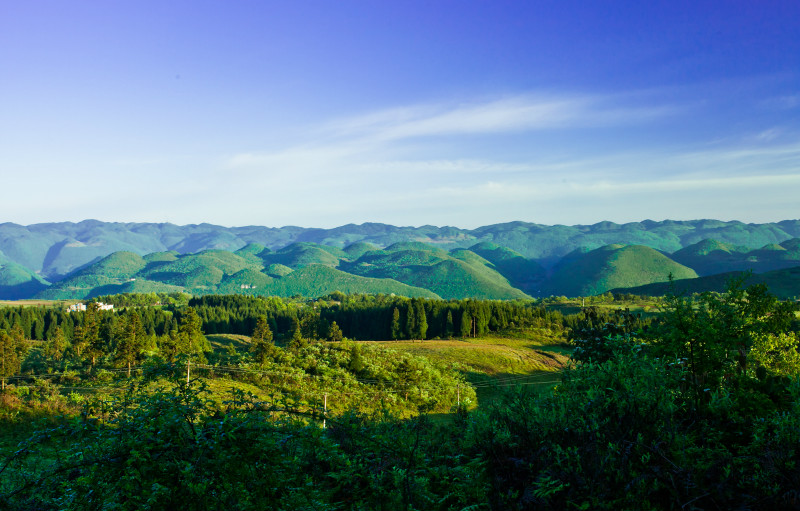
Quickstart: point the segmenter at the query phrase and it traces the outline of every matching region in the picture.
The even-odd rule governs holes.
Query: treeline
[[[202,319],[206,333],[228,333],[249,335],[254,331],[256,319],[261,316],[266,317],[271,330],[277,335],[289,338],[299,329],[303,337],[309,339],[328,339],[331,335],[331,326],[335,323],[346,337],[356,340],[436,339],[476,337],[512,329],[545,328],[561,331],[576,324],[579,318],[562,315],[559,311],[550,311],[531,302],[522,301],[456,300],[448,301],[380,295],[348,295],[334,293],[317,300],[306,302],[276,298],[251,297],[240,295],[209,295],[190,299],[189,306],[195,308]]]
[[[13,327],[19,327],[22,331],[25,338],[33,340],[49,340],[55,337],[58,328],[69,341],[74,338],[75,330],[86,323],[86,311],[69,312],[64,309],[56,307],[0,307],[0,330],[10,331]],[[157,307],[141,307],[136,309],[144,330],[148,335],[164,335],[177,326],[178,319],[175,313],[178,309],[174,307],[161,308]],[[100,331],[107,337],[111,336],[120,316],[125,313],[125,309],[97,310]]]
[[[439,300],[381,295],[347,295],[336,293],[315,300],[237,295],[209,295],[192,298],[181,293],[128,294],[99,297],[92,301],[115,305],[115,310],[96,310],[100,336],[112,342],[121,317],[135,312],[144,334],[155,337],[164,336],[179,329],[182,314],[190,307],[200,316],[202,333],[210,334],[222,333],[252,335],[259,317],[264,317],[277,340],[291,339],[296,333],[307,340],[326,340],[332,337],[331,327],[335,323],[343,336],[355,340],[440,339],[474,337],[507,331],[543,328],[559,333],[566,333],[581,326],[586,314],[563,314],[534,301]],[[55,339],[57,329],[70,342],[86,321],[86,311],[69,312],[59,307],[20,307],[0,307],[0,331],[20,328],[25,339],[45,341]],[[612,314],[593,307],[587,307],[595,321],[608,321]]]
[[[0,347],[7,346],[1,357],[0,377],[4,380],[18,373],[29,373],[38,367],[53,371],[79,370],[93,372],[107,366],[130,368],[149,360],[171,362],[184,356],[198,363],[205,363],[213,350],[204,335],[222,333],[252,336],[253,357],[262,365],[275,354],[275,345],[297,352],[317,341],[413,339],[417,340],[474,337],[517,329],[545,328],[558,334],[580,323],[576,315],[568,316],[537,306],[532,302],[509,302],[470,300],[452,301],[417,299],[380,295],[351,295],[334,293],[318,300],[270,298],[236,295],[213,295],[189,299],[187,295],[123,295],[116,297],[102,297],[88,304],[84,311],[69,311],[56,307],[0,307]],[[23,356],[29,347],[27,340],[40,341],[32,357]],[[107,310],[100,308],[100,302],[117,305],[114,309]]]

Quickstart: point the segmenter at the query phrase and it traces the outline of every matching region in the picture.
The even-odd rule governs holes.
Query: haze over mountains
[[[666,281],[670,273],[678,279],[694,279],[748,269],[761,274],[800,266],[800,219],[758,225],[712,220],[643,222],[620,224],[601,222],[593,225],[555,226],[516,222],[466,229],[433,226],[403,227],[372,223],[325,229],[293,227],[225,227],[208,224],[179,226],[167,223],[111,223],[89,220],[77,223],[68,222],[28,225],[0,224],[0,298],[80,298],[120,292],[180,291],[195,293],[234,293],[317,296],[335,291],[403,294],[409,296],[509,299],[552,295],[589,295]],[[800,295],[790,281],[783,294]]]

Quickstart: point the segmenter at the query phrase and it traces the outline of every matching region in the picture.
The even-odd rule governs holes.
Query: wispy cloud
[[[271,151],[250,151],[233,155],[226,159],[225,167],[230,170],[261,169],[266,172],[305,169],[309,171],[346,162],[351,171],[368,168],[372,171],[397,165],[392,162],[406,160],[405,165],[416,159],[412,153],[420,151],[424,144],[434,144],[439,137],[457,137],[514,133],[541,132],[579,128],[635,125],[643,122],[676,114],[681,108],[673,105],[643,105],[627,104],[620,96],[542,95],[518,95],[497,99],[471,102],[415,105],[388,109],[326,122],[306,130],[304,139],[291,146]],[[497,167],[497,163],[487,164],[474,159],[445,157],[418,166],[424,166],[490,169]],[[401,142],[413,140],[413,149],[409,151]]]
[[[523,95],[479,102],[402,107],[323,123],[306,131],[306,137],[293,145],[270,151],[248,151],[226,158],[217,191],[224,188],[224,179],[247,183],[247,193],[268,197],[270,206],[288,219],[306,214],[307,204],[326,204],[330,226],[357,220],[370,210],[369,220],[393,222],[393,216],[407,218],[411,210],[424,223],[480,225],[487,211],[503,211],[503,218],[558,222],[581,221],[565,214],[565,210],[593,211],[595,216],[620,220],[621,211],[638,218],[657,217],[646,212],[663,212],[662,217],[679,218],[678,212],[709,217],[729,217],[760,200],[751,210],[769,211],[768,196],[787,210],[793,193],[800,193],[800,139],[785,129],[764,130],[743,138],[666,144],[656,139],[651,145],[628,144],[625,137],[638,137],[642,127],[665,119],[691,121],[680,106],[635,98],[568,95],[558,96]],[[511,153],[498,150],[497,139],[509,147]],[[550,148],[552,140],[562,141],[562,149]]]
[[[680,109],[673,105],[647,106],[618,105],[620,98],[615,96],[564,95],[556,96],[519,95],[480,102],[471,102],[455,104],[419,105],[401,108],[394,108],[330,122],[323,126],[324,131],[335,136],[352,137],[366,137],[372,140],[388,141],[407,138],[473,134],[488,134],[577,127],[617,125],[635,123],[674,114]]]

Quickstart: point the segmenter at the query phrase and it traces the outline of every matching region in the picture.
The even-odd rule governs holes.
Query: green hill
[[[274,252],[264,255],[263,260],[266,265],[275,264],[281,264],[294,269],[314,264],[334,267],[338,266],[341,259],[349,257],[344,251],[311,243],[304,243],[296,243]]]
[[[87,267],[47,289],[38,290],[38,297],[49,299],[82,299],[96,296],[128,292],[184,292],[195,294],[241,293],[247,294],[287,296],[301,295],[311,297],[326,295],[338,290],[347,293],[397,294],[402,296],[436,298],[436,294],[428,290],[401,283],[391,279],[371,278],[349,274],[325,265],[313,264],[302,266],[295,270],[277,263],[270,265],[268,270],[272,276],[261,271],[262,264],[253,260],[253,253],[246,251],[241,255],[231,252],[213,250],[176,257],[162,253],[157,257],[144,258],[132,253],[115,253]],[[317,247],[303,246],[300,254],[330,254],[327,250],[313,250]]]
[[[253,269],[244,269],[232,275],[224,276],[216,290],[217,293],[226,294],[262,294],[263,290],[273,284],[275,279],[263,273]]]
[[[569,296],[585,296],[601,294],[611,289],[667,281],[670,273],[676,278],[693,278],[698,276],[695,271],[674,261],[652,248],[637,245],[625,246],[616,244],[606,246],[575,257],[556,267],[554,272],[548,283],[551,292]]]
[[[11,261],[0,253],[0,299],[5,300],[14,300],[28,298],[46,289],[49,285],[47,281],[34,273],[30,270],[18,264]]]
[[[357,259],[365,254],[365,253],[380,249],[375,245],[370,243],[362,242],[358,242],[351,244],[344,249],[344,251],[347,255],[349,259],[353,260]]]
[[[222,281],[225,275],[232,275],[244,269],[261,270],[262,264],[240,256],[234,253],[221,250],[210,250],[194,254],[184,255],[173,261],[165,263],[157,263],[141,272],[140,276],[150,280],[162,282],[198,292],[213,292]]]
[[[107,295],[127,293],[139,293],[143,294],[152,293],[167,293],[186,292],[184,288],[160,282],[152,281],[141,278],[136,279],[117,284],[111,284],[94,287],[87,295],[79,298],[90,298]]]
[[[368,252],[352,263],[342,262],[341,269],[362,276],[381,278],[390,278],[410,285],[427,289],[446,299],[470,297],[474,298],[503,299],[530,298],[524,292],[511,286],[506,278],[491,267],[487,260],[474,253],[458,252],[459,257],[454,257],[443,250],[426,244],[415,242],[404,242],[389,246],[386,249]]]
[[[645,245],[668,254],[707,239],[715,239],[734,246],[743,246],[750,250],[800,237],[800,220],[787,220],[775,223],[755,224],[709,220],[671,221],[645,221],[620,224],[602,221],[592,225],[544,225],[527,222],[512,222],[467,229],[443,226],[400,227],[378,223],[350,224],[330,229],[291,227],[272,228],[260,226],[226,227],[209,224],[176,225],[168,223],[124,223],[87,220],[80,222],[43,223],[25,226],[9,223],[0,223],[0,250],[12,261],[49,280],[59,279],[114,252],[125,251],[142,255],[173,251],[184,254],[213,250],[243,251],[260,256],[250,245],[259,245],[274,250],[302,242],[334,247],[338,250],[355,245],[350,251],[329,253],[335,259],[357,259],[373,249],[358,244],[364,243],[383,248],[399,242],[423,242],[447,250],[472,247],[482,242],[489,242],[508,249],[551,269],[562,257],[581,247],[593,249],[613,243]],[[307,264],[336,264],[331,260],[300,260],[293,263],[289,259],[269,261],[295,267]]]
[[[309,265],[296,270],[284,277],[274,280],[257,294],[272,295],[287,297],[297,295],[312,297],[324,296],[339,290],[344,293],[393,294],[410,297],[439,298],[437,294],[423,288],[411,286],[390,279],[361,277],[323,265]]]
[[[132,278],[140,271],[146,267],[147,263],[143,257],[132,252],[123,251],[113,253],[88,267],[78,271],[72,276],[95,275],[102,275],[109,278],[124,279]]]
[[[705,240],[675,252],[671,255],[672,259],[693,269],[701,276],[705,276],[736,271],[751,271],[759,273],[800,265],[800,250],[793,240],[785,240],[782,244],[771,243],[752,250],[745,247],[739,247],[713,240]]]
[[[262,258],[271,252],[269,249],[258,243],[251,243],[233,252],[237,255],[257,266],[263,265],[263,260]]]
[[[681,294],[701,293],[708,291],[721,292],[725,290],[729,281],[733,278],[742,276],[744,272],[728,272],[730,273],[719,274],[691,279],[678,280],[674,281],[674,287],[670,287],[669,283],[657,283],[635,287],[615,289],[611,292],[653,296],[662,296],[670,292]],[[745,285],[766,284],[771,292],[780,299],[795,299],[800,298],[800,266],[766,272],[762,274],[753,274],[746,280]]]
[[[263,271],[268,275],[274,277],[282,277],[287,275],[295,271],[291,268],[281,264],[275,263],[270,265]]]
[[[538,290],[545,276],[545,269],[539,264],[524,257],[515,251],[491,242],[482,242],[473,246],[469,250],[481,256],[490,262],[498,272],[506,278],[515,287],[532,294],[538,294]]]
[[[169,262],[174,261],[178,259],[179,253],[175,251],[167,251],[165,252],[156,252],[145,255],[143,258],[147,263],[165,262]]]
[[[93,296],[93,291],[97,288],[114,288],[132,279],[147,266],[146,259],[132,252],[123,251],[113,253],[92,264],[81,269],[47,289],[40,292],[36,296],[45,299],[79,299]]]

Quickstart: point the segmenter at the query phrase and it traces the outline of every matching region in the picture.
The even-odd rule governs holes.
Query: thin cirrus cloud
[[[610,219],[636,216],[635,210],[662,212],[666,219],[673,210],[710,217],[770,210],[759,197],[773,197],[784,203],[800,186],[800,143],[791,131],[766,127],[752,135],[732,136],[724,140],[688,140],[666,143],[660,135],[645,145],[627,142],[664,120],[678,126],[691,126],[699,112],[688,112],[684,105],[642,100],[642,96],[519,96],[461,104],[421,105],[388,109],[319,124],[293,143],[271,151],[242,152],[227,159],[224,166],[230,175],[248,177],[248,189],[281,190],[281,198],[299,194],[320,201],[339,199],[341,222],[363,220],[356,212],[379,207],[384,215],[396,210],[396,217],[417,214],[415,221],[480,225],[486,208],[510,217],[546,219],[554,211],[592,211]],[[494,149],[493,142],[481,145],[483,138],[496,135],[522,137],[513,154]],[[569,150],[553,150],[548,140],[561,140]],[[553,213],[552,222],[582,221],[579,217],[556,218]],[[336,211],[327,220],[337,224]]]
[[[420,105],[402,108],[395,108],[335,121],[323,126],[323,132],[346,137],[360,136],[375,140],[389,141],[407,138],[471,134],[486,134],[533,130],[559,129],[575,127],[587,127],[635,123],[676,113],[680,109],[672,105],[654,106],[620,106],[613,104],[621,98],[596,96],[548,96],[522,95],[487,101],[449,105]]]
[[[347,159],[353,162],[366,157],[374,163],[392,149],[392,143],[407,139],[432,139],[443,136],[488,135],[500,133],[555,130],[635,124],[658,118],[676,114],[681,108],[671,105],[643,106],[618,105],[619,97],[584,96],[542,97],[524,95],[479,102],[457,104],[421,105],[386,109],[362,115],[327,122],[308,130],[308,138],[290,147],[272,151],[259,151],[240,153],[229,158],[226,165],[229,169],[263,167],[274,168],[310,168]]]

